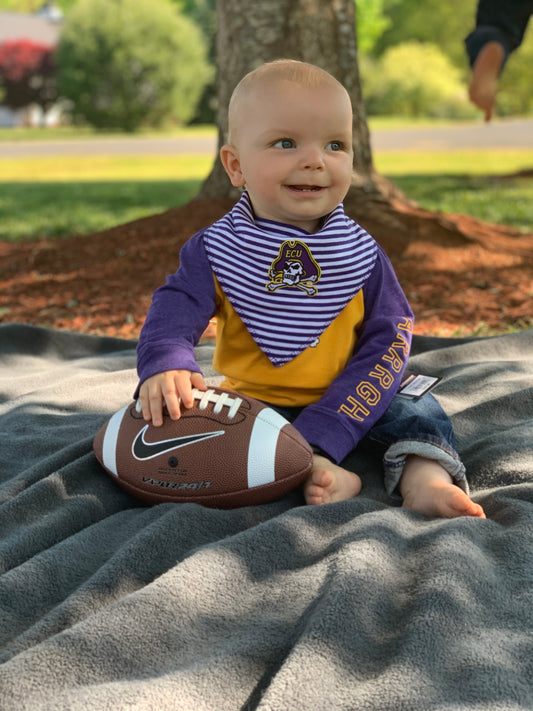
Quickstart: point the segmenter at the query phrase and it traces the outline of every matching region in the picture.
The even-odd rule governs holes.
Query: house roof
[[[0,12],[0,44],[7,40],[27,39],[53,46],[57,44],[62,27],[62,22],[52,21],[45,17],[12,12]]]

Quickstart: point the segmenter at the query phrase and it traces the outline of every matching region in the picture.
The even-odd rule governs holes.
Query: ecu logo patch
[[[274,292],[282,288],[296,288],[311,296],[315,296],[319,290],[317,286],[321,275],[321,268],[314,258],[309,248],[305,243],[295,240],[286,240],[280,247],[277,258],[272,263],[269,270],[270,281],[266,285],[267,291]]]

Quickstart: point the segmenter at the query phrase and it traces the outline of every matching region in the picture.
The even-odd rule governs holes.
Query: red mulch
[[[197,230],[219,218],[233,203],[226,200],[192,201],[185,206],[88,236],[15,244],[0,242],[0,323],[21,322],[88,333],[136,339],[142,325],[153,291],[177,265],[178,252],[183,242]],[[483,324],[488,328],[504,331],[511,327],[533,327],[533,234],[521,234],[507,227],[486,224],[465,216],[435,216],[412,207],[401,208],[403,225],[400,231],[373,224],[372,219],[358,219],[377,239],[391,258],[401,283],[415,311],[416,333],[430,335],[466,335]]]

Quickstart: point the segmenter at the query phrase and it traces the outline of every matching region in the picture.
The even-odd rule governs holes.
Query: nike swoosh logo
[[[218,431],[194,434],[152,443],[146,442],[144,436],[149,425],[146,425],[137,435],[132,445],[132,452],[134,457],[139,460],[143,461],[188,445],[209,439],[213,437],[224,435],[225,431]]]

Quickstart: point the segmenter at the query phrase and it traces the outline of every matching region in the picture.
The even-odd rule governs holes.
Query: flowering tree
[[[31,104],[38,104],[44,113],[57,101],[58,95],[56,79],[56,65],[53,54],[53,47],[21,38],[20,40],[6,41],[0,45],[0,99],[3,104],[13,109],[23,108]]]

